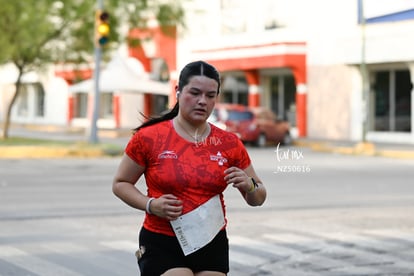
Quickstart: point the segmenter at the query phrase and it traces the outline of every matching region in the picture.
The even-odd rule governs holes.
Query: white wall
[[[28,100],[29,98],[27,113],[23,115],[18,114],[17,110],[18,98],[13,107],[11,115],[11,123],[28,124],[41,124],[66,125],[68,96],[68,86],[63,79],[55,77],[51,69],[45,71],[36,73],[32,72],[24,75],[22,79],[22,83],[31,83],[40,82],[43,86],[45,93],[44,116],[40,117],[35,115],[35,96],[32,90],[28,90]],[[0,85],[4,93],[2,93],[0,108],[0,119],[4,120],[6,111],[12,96],[15,92],[14,83],[16,82],[18,73],[17,69],[13,65],[9,64],[0,68]]]
[[[144,107],[143,103],[144,95],[139,93],[134,94],[130,93],[122,93],[120,100],[120,109],[121,113],[120,116],[121,124],[121,128],[126,129],[132,129],[142,124],[144,118],[139,114],[144,112]]]
[[[64,79],[58,77],[54,77],[51,70],[48,75],[44,79],[44,86],[46,95],[45,100],[46,101],[45,106],[46,108],[44,121],[49,124],[58,125],[67,125],[68,107],[68,98],[69,94],[68,89],[68,85]]]

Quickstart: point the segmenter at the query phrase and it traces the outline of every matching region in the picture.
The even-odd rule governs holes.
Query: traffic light
[[[108,43],[109,39],[110,26],[109,25],[109,13],[105,11],[99,10],[97,12],[96,10],[95,21],[95,40],[96,46],[101,47],[105,46]]]

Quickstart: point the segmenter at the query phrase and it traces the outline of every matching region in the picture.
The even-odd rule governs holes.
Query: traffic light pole
[[[100,80],[100,62],[102,53],[100,52],[102,51],[100,47],[95,47],[95,60],[94,81],[94,95],[93,99],[94,99],[92,116],[91,121],[90,139],[89,140],[90,143],[98,143],[99,141],[97,132],[98,132],[97,122],[99,117],[100,95],[99,78]]]
[[[102,54],[102,50],[100,46],[94,41],[95,70],[94,71],[94,91],[92,115],[91,121],[90,132],[89,142],[95,144],[99,142],[98,135],[98,131],[97,122],[99,117],[100,97],[100,88],[99,84],[100,76],[100,66]],[[103,0],[97,0],[96,6],[98,10],[103,10]],[[96,28],[96,26],[93,27]]]

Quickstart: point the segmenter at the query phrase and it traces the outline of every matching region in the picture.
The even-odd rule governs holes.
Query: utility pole
[[[100,89],[99,85],[100,75],[100,67],[102,54],[102,50],[100,46],[96,41],[96,37],[94,38],[94,56],[95,61],[94,80],[94,89],[92,110],[92,114],[90,128],[90,133],[89,142],[95,144],[99,142],[98,136],[97,132],[98,132],[97,122],[99,117],[100,97]],[[97,12],[103,10],[103,0],[97,0],[96,5]],[[98,28],[97,24],[98,24],[95,18],[95,24],[94,29],[95,37],[96,35],[96,29]],[[97,16],[95,13],[95,17]]]
[[[368,106],[369,96],[368,75],[366,61],[366,32],[365,34],[366,23],[364,9],[364,0],[359,0],[360,7],[360,13],[361,35],[361,61],[360,68],[362,79],[362,114],[363,118],[362,119],[362,142],[365,143],[366,141],[366,137],[368,128],[368,124],[369,104]]]

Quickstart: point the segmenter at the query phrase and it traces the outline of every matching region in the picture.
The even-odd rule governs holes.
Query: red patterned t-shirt
[[[136,132],[129,142],[125,151],[128,156],[138,164],[146,168],[144,172],[148,196],[157,198],[164,194],[172,194],[183,201],[183,214],[187,213],[201,205],[219,193],[224,214],[225,214],[223,192],[228,187],[224,179],[224,170],[233,166],[244,169],[250,165],[251,161],[245,147],[237,136],[233,134],[220,129],[211,124],[211,131],[208,137],[202,142],[198,143],[187,141],[177,134],[173,126],[173,121],[169,120],[151,126],[145,127]],[[144,221],[144,227],[149,230],[167,235],[175,236],[168,220],[152,215],[147,214]]]

